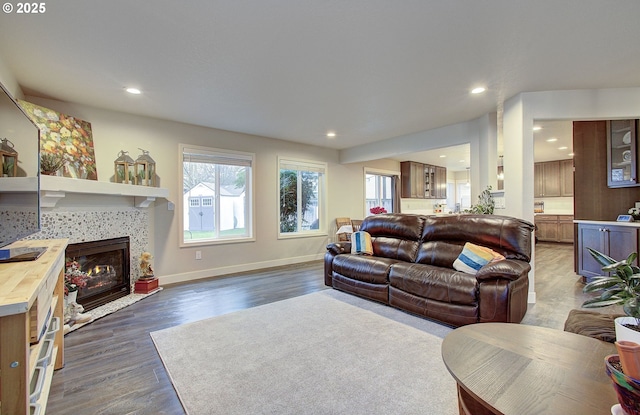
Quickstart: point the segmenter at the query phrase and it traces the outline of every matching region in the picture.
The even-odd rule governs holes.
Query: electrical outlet
[[[201,260],[202,258],[202,252],[198,250],[198,251],[195,252],[195,259],[197,260]]]

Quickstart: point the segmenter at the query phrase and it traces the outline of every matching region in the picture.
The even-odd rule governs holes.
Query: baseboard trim
[[[242,272],[248,272],[262,269],[314,261],[324,259],[324,253],[289,258],[285,258],[259,262],[247,263],[231,266],[207,269],[189,272],[162,276],[158,276],[160,285],[172,284],[197,280],[202,279],[222,276]]]
[[[528,294],[528,301],[526,301],[530,304],[535,304],[536,302],[536,292],[534,291],[530,291]]]

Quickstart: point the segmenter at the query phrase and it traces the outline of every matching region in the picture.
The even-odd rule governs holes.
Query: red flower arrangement
[[[387,211],[384,207],[380,206],[378,206],[370,208],[370,212],[373,214],[378,214],[387,213]]]
[[[74,261],[66,261],[65,278],[65,296],[71,291],[75,291],[86,286],[89,275],[85,272],[82,271],[78,262],[74,260]]]

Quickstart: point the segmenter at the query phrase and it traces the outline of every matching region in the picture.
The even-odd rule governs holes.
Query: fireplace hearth
[[[125,296],[131,293],[130,272],[130,245],[129,236],[95,241],[69,244],[66,250],[66,261],[77,261],[82,271],[88,274],[87,285],[79,290],[76,301],[84,307],[85,311],[89,311],[97,307]]]

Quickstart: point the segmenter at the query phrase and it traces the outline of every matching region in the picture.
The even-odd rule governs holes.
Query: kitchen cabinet
[[[566,197],[572,197],[574,194],[574,168],[573,159],[569,159],[565,160],[559,160],[560,174],[560,186],[561,196]]]
[[[538,241],[550,242],[574,243],[574,238],[573,233],[574,228],[573,217],[572,215],[559,215],[539,214],[535,216],[535,222],[536,228],[535,235]]]
[[[11,244],[11,248],[25,247],[29,248],[46,247],[46,251],[35,261],[0,264],[0,414],[23,415],[31,413],[31,401],[40,406],[41,414],[45,411],[54,370],[62,368],[64,364],[63,311],[65,251],[67,239],[21,241]]]
[[[587,249],[590,248],[609,256],[617,260],[621,260],[626,259],[631,252],[638,252],[638,232],[639,226],[633,223],[625,224],[615,222],[601,221],[578,221],[578,274],[583,276],[588,280],[596,276],[603,275],[602,268],[593,258]]]
[[[424,166],[422,163],[412,162],[401,162],[401,196],[404,198],[424,198]]]
[[[401,198],[439,199],[446,199],[446,168],[444,167],[431,165],[410,161],[401,162]]]
[[[446,199],[447,195],[446,194],[447,181],[446,174],[446,168],[438,166],[429,166],[433,172],[433,180],[431,190],[428,195],[428,197],[426,192],[424,197],[439,199]]]
[[[573,158],[575,170],[574,191],[574,215],[577,220],[606,221],[614,221],[619,214],[626,214],[629,208],[635,205],[639,200],[639,187],[609,187],[607,181],[607,131],[605,119],[596,121],[577,121],[573,123],[573,147],[575,154]]]
[[[558,242],[569,243],[574,243],[575,239],[575,231],[574,216],[570,215],[559,215],[558,220]]]
[[[566,160],[560,160],[534,163],[534,197],[568,197],[573,196],[573,161],[570,159]]]
[[[630,119],[625,120],[611,120],[606,122],[607,134],[607,182],[609,187],[631,187],[639,185],[637,164],[638,158],[637,132],[638,120]]]

